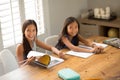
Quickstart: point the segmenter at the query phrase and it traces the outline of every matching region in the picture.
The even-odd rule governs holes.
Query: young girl
[[[98,53],[102,52],[103,48],[101,47],[99,47],[94,44],[92,43],[94,42],[90,42],[83,38],[79,33],[80,27],[79,23],[76,18],[72,17],[68,17],[65,21],[63,29],[58,42],[56,46],[56,48],[60,49],[58,50],[65,48],[67,48],[74,51],[81,52],[91,52]],[[84,43],[85,45],[93,47],[93,49],[89,50],[91,49],[87,49],[78,47],[78,46],[80,42]]]
[[[36,46],[40,47],[47,50],[52,51],[60,56],[60,57],[63,56],[63,53],[56,48],[51,46],[47,45],[39,40],[38,41],[37,34],[38,30],[37,29],[37,25],[35,21],[33,20],[27,20],[23,23],[22,30],[23,35],[23,39],[22,43],[17,46],[16,51],[18,61],[20,66],[23,65],[28,64],[33,60],[36,58],[32,57],[28,59],[27,58],[27,53],[28,55],[29,51],[34,50],[36,50]]]

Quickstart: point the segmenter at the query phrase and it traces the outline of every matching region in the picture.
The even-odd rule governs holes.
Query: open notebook
[[[77,52],[70,50],[72,51],[69,51],[65,54],[67,54],[80,57],[84,58],[88,58],[90,56],[94,54],[95,53],[82,52]],[[107,44],[99,43],[94,42],[94,44],[96,44],[98,46],[102,46],[104,48],[108,46]],[[85,46],[83,45],[79,45],[79,47],[83,48],[92,49],[92,47]]]
[[[35,59],[34,63],[46,68],[49,68],[58,64],[62,63],[64,60],[60,58],[55,57],[50,55],[51,61],[50,59],[50,63],[51,64],[47,65],[42,64],[36,60]],[[39,57],[45,55],[45,53],[34,51],[30,51],[27,56],[27,58],[32,57],[30,56]]]

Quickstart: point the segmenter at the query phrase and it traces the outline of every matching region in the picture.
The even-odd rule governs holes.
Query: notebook
[[[60,58],[59,58],[49,55],[50,57],[50,63],[47,65],[41,64],[39,61],[35,60],[34,63],[38,65],[46,68],[50,68],[54,66],[63,62],[64,60]],[[28,58],[32,57],[30,56],[39,57],[47,54],[44,53],[35,51],[30,51],[27,56],[27,58]]]
[[[95,53],[83,52],[76,52],[71,50],[66,53],[67,54],[79,57],[86,58],[87,58],[93,55]],[[101,47],[106,48],[108,45],[107,44],[99,43],[94,42],[94,44],[96,44],[98,46],[103,46]],[[79,47],[88,49],[92,49],[92,47],[87,46],[83,45],[79,45]]]
[[[110,45],[117,48],[120,48],[120,39],[118,38],[110,38],[108,39],[103,41],[103,43]]]

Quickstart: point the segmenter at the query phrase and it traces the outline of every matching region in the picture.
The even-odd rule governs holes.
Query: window
[[[7,0],[3,0],[1,1],[0,2],[0,17],[1,31],[2,35],[1,33],[2,39],[3,47],[6,48],[16,44],[22,41],[21,22],[22,24],[21,19],[22,18],[27,19],[33,19],[37,22],[38,28],[39,33],[38,31],[38,33],[39,35],[43,33],[44,33],[44,26],[43,19],[43,15],[42,0],[24,0],[24,1],[23,3],[25,3],[20,5],[19,4],[19,0]],[[25,15],[21,15],[23,16],[20,16],[20,12],[21,12],[22,12],[25,11]],[[20,11],[20,6],[21,7],[24,6],[24,10],[22,11],[21,10]],[[21,0],[20,1],[22,1],[23,1],[23,0]],[[23,17],[25,16],[25,18]]]
[[[0,13],[1,25],[2,39],[4,48],[8,47],[12,45],[13,45],[18,42],[18,40],[22,39],[18,36],[21,36],[21,29],[20,25],[21,27],[20,23],[21,25],[20,20],[20,15],[19,11],[18,0],[11,0],[13,1],[7,0],[2,0],[0,3]]]
[[[43,25],[44,27],[44,22],[42,21],[44,21],[43,17],[43,13],[42,0],[24,0],[25,6],[24,4],[25,8],[25,18],[28,19],[33,19],[37,22],[38,30],[38,32],[39,30],[38,35],[44,33],[44,29]],[[34,4],[33,5],[33,3],[34,3]],[[40,7],[40,5],[41,5],[41,6]],[[41,27],[40,28],[40,26],[41,26]]]

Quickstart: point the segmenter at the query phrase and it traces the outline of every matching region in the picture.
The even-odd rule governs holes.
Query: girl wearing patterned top
[[[94,42],[90,42],[83,38],[79,33],[80,27],[79,23],[76,18],[72,17],[68,17],[65,21],[64,26],[60,35],[60,37],[57,44],[56,43],[56,48],[60,49],[58,50],[65,48],[75,51],[80,52],[90,52],[99,53],[103,51],[103,48],[101,47],[99,47],[94,44],[92,43]],[[78,46],[80,42],[84,44],[85,45],[92,47],[94,48],[90,50],[90,49],[81,48]]]

